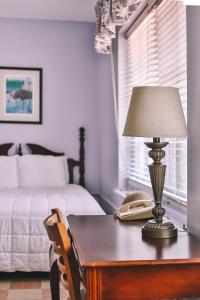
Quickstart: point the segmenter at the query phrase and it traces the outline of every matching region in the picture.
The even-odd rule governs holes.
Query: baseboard
[[[107,198],[104,195],[100,194],[95,194],[93,195],[98,202],[99,204],[105,212],[106,214],[111,215],[113,214],[117,207],[115,207],[113,203]]]

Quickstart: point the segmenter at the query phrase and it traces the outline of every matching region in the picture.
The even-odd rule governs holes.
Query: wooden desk
[[[112,216],[69,216],[68,219],[72,238],[75,249],[83,275],[87,292],[87,300],[104,300],[153,299],[169,299],[191,297],[196,297],[200,296],[200,240],[184,232],[179,232],[178,239],[167,239],[163,240],[151,239],[141,239],[141,222],[120,222]]]

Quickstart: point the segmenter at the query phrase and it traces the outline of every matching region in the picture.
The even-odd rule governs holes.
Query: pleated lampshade
[[[187,137],[187,129],[181,102],[178,88],[171,87],[149,86],[142,86],[138,87],[133,87],[132,95],[127,117],[123,134],[124,136],[145,137],[179,138],[183,138]]]

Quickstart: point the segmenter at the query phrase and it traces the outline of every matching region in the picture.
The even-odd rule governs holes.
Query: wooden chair
[[[61,212],[57,209],[51,209],[52,214],[44,220],[44,225],[50,240],[52,243],[52,247],[54,251],[58,256],[57,263],[59,269],[61,273],[61,281],[65,289],[69,290],[70,300],[80,300],[84,299],[84,293],[80,289],[80,277],[78,265],[77,261],[76,261],[67,230],[63,220]]]

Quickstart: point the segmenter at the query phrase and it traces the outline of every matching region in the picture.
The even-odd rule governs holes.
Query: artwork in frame
[[[38,124],[42,124],[42,68],[32,68],[10,67],[0,67],[0,123],[23,123]]]

